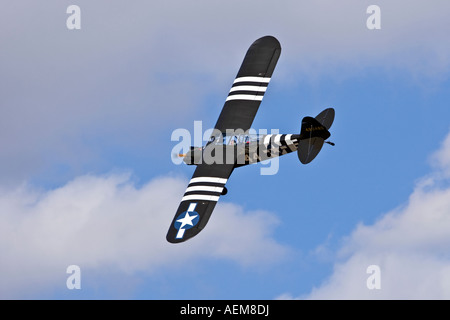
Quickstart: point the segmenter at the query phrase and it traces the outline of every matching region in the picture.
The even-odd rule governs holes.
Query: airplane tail
[[[308,117],[303,117],[302,123],[298,147],[297,151],[299,160],[304,164],[307,164],[315,158],[320,151],[325,141],[333,146],[334,144],[325,140],[330,137],[329,127],[330,128],[334,120],[335,112],[333,108],[328,108],[321,112],[316,118]]]

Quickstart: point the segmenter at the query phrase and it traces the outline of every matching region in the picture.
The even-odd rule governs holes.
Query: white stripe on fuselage
[[[270,142],[270,137],[271,139],[272,135],[266,135],[264,138],[263,144],[267,147],[268,146]]]

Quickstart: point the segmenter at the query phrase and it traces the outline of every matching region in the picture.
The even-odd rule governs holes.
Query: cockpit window
[[[228,135],[223,136],[213,136],[211,137],[209,142],[218,145],[220,144],[227,145],[247,144],[254,141],[258,141],[258,137],[257,135],[245,134],[241,134],[237,135],[226,136]]]

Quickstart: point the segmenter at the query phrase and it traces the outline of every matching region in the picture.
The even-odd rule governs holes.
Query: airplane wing
[[[214,128],[220,130],[224,135],[227,129],[242,129],[244,132],[250,128],[271,78],[281,52],[281,46],[277,39],[271,36],[265,36],[255,41],[248,50],[244,58],[243,62],[235,79],[217,122]]]
[[[166,236],[167,242],[176,243],[185,241],[199,233],[205,227],[222,192],[228,179],[234,168],[234,164],[200,164],[197,167],[181,200],[180,204]]]
[[[250,128],[268,85],[281,51],[281,47],[277,39],[271,36],[266,36],[255,41],[248,50],[217,121],[215,128],[225,135],[227,129],[241,129],[245,131]],[[198,165],[190,181],[166,236],[167,241],[173,243],[183,242],[199,233],[205,227],[222,192],[235,166],[234,164],[209,164],[203,163]]]

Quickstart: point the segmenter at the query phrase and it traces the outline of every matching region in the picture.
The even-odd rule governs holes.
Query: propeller
[[[187,154],[184,154],[175,152],[171,154],[172,159],[184,158],[186,155]]]

